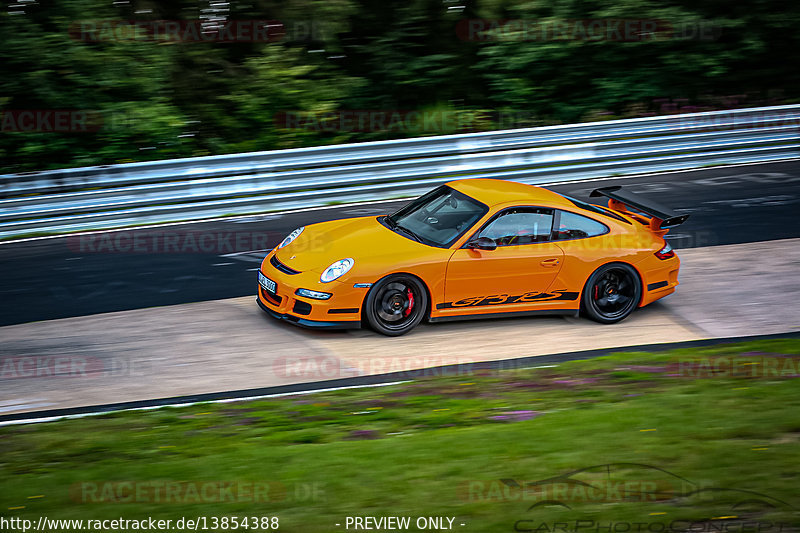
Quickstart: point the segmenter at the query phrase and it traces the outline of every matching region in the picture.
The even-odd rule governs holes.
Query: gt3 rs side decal
[[[579,297],[579,292],[571,292],[564,290],[556,290],[552,292],[528,292],[523,294],[511,296],[507,294],[469,297],[453,302],[445,302],[437,304],[437,309],[443,309],[469,307],[490,306],[508,304],[542,301],[567,300],[575,300]]]

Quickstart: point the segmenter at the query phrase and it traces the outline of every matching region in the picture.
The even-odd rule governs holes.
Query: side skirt
[[[579,314],[579,309],[551,309],[549,310],[537,310],[509,312],[502,312],[462,315],[458,315],[437,317],[431,317],[427,320],[432,323],[478,319],[483,319],[530,316],[570,316],[577,317]]]

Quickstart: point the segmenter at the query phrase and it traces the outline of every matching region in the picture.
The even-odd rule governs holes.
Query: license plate
[[[268,292],[275,294],[277,286],[276,282],[263,275],[263,273],[259,272],[258,277],[259,283],[262,288]]]

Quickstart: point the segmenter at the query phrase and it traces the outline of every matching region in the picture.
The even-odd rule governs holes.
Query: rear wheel
[[[590,277],[584,288],[581,307],[585,315],[598,322],[608,324],[618,322],[624,319],[637,307],[641,297],[641,284],[638,274],[634,268],[629,265],[621,263],[612,263],[598,268]]]
[[[379,333],[389,336],[397,336],[405,334],[416,326],[422,319],[427,308],[428,300],[427,293],[421,282],[416,277],[401,274],[389,276],[381,280],[373,286],[367,296],[365,303],[365,313],[370,326]]]

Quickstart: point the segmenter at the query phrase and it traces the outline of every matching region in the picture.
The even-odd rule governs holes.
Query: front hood
[[[277,251],[276,256],[283,264],[302,272],[309,271],[322,272],[335,261],[345,258],[352,258],[356,261],[352,272],[356,272],[366,264],[387,261],[383,264],[395,264],[399,257],[418,255],[422,251],[431,249],[431,247],[401,236],[380,223],[374,216],[324,222],[307,226],[300,236],[289,245]]]

